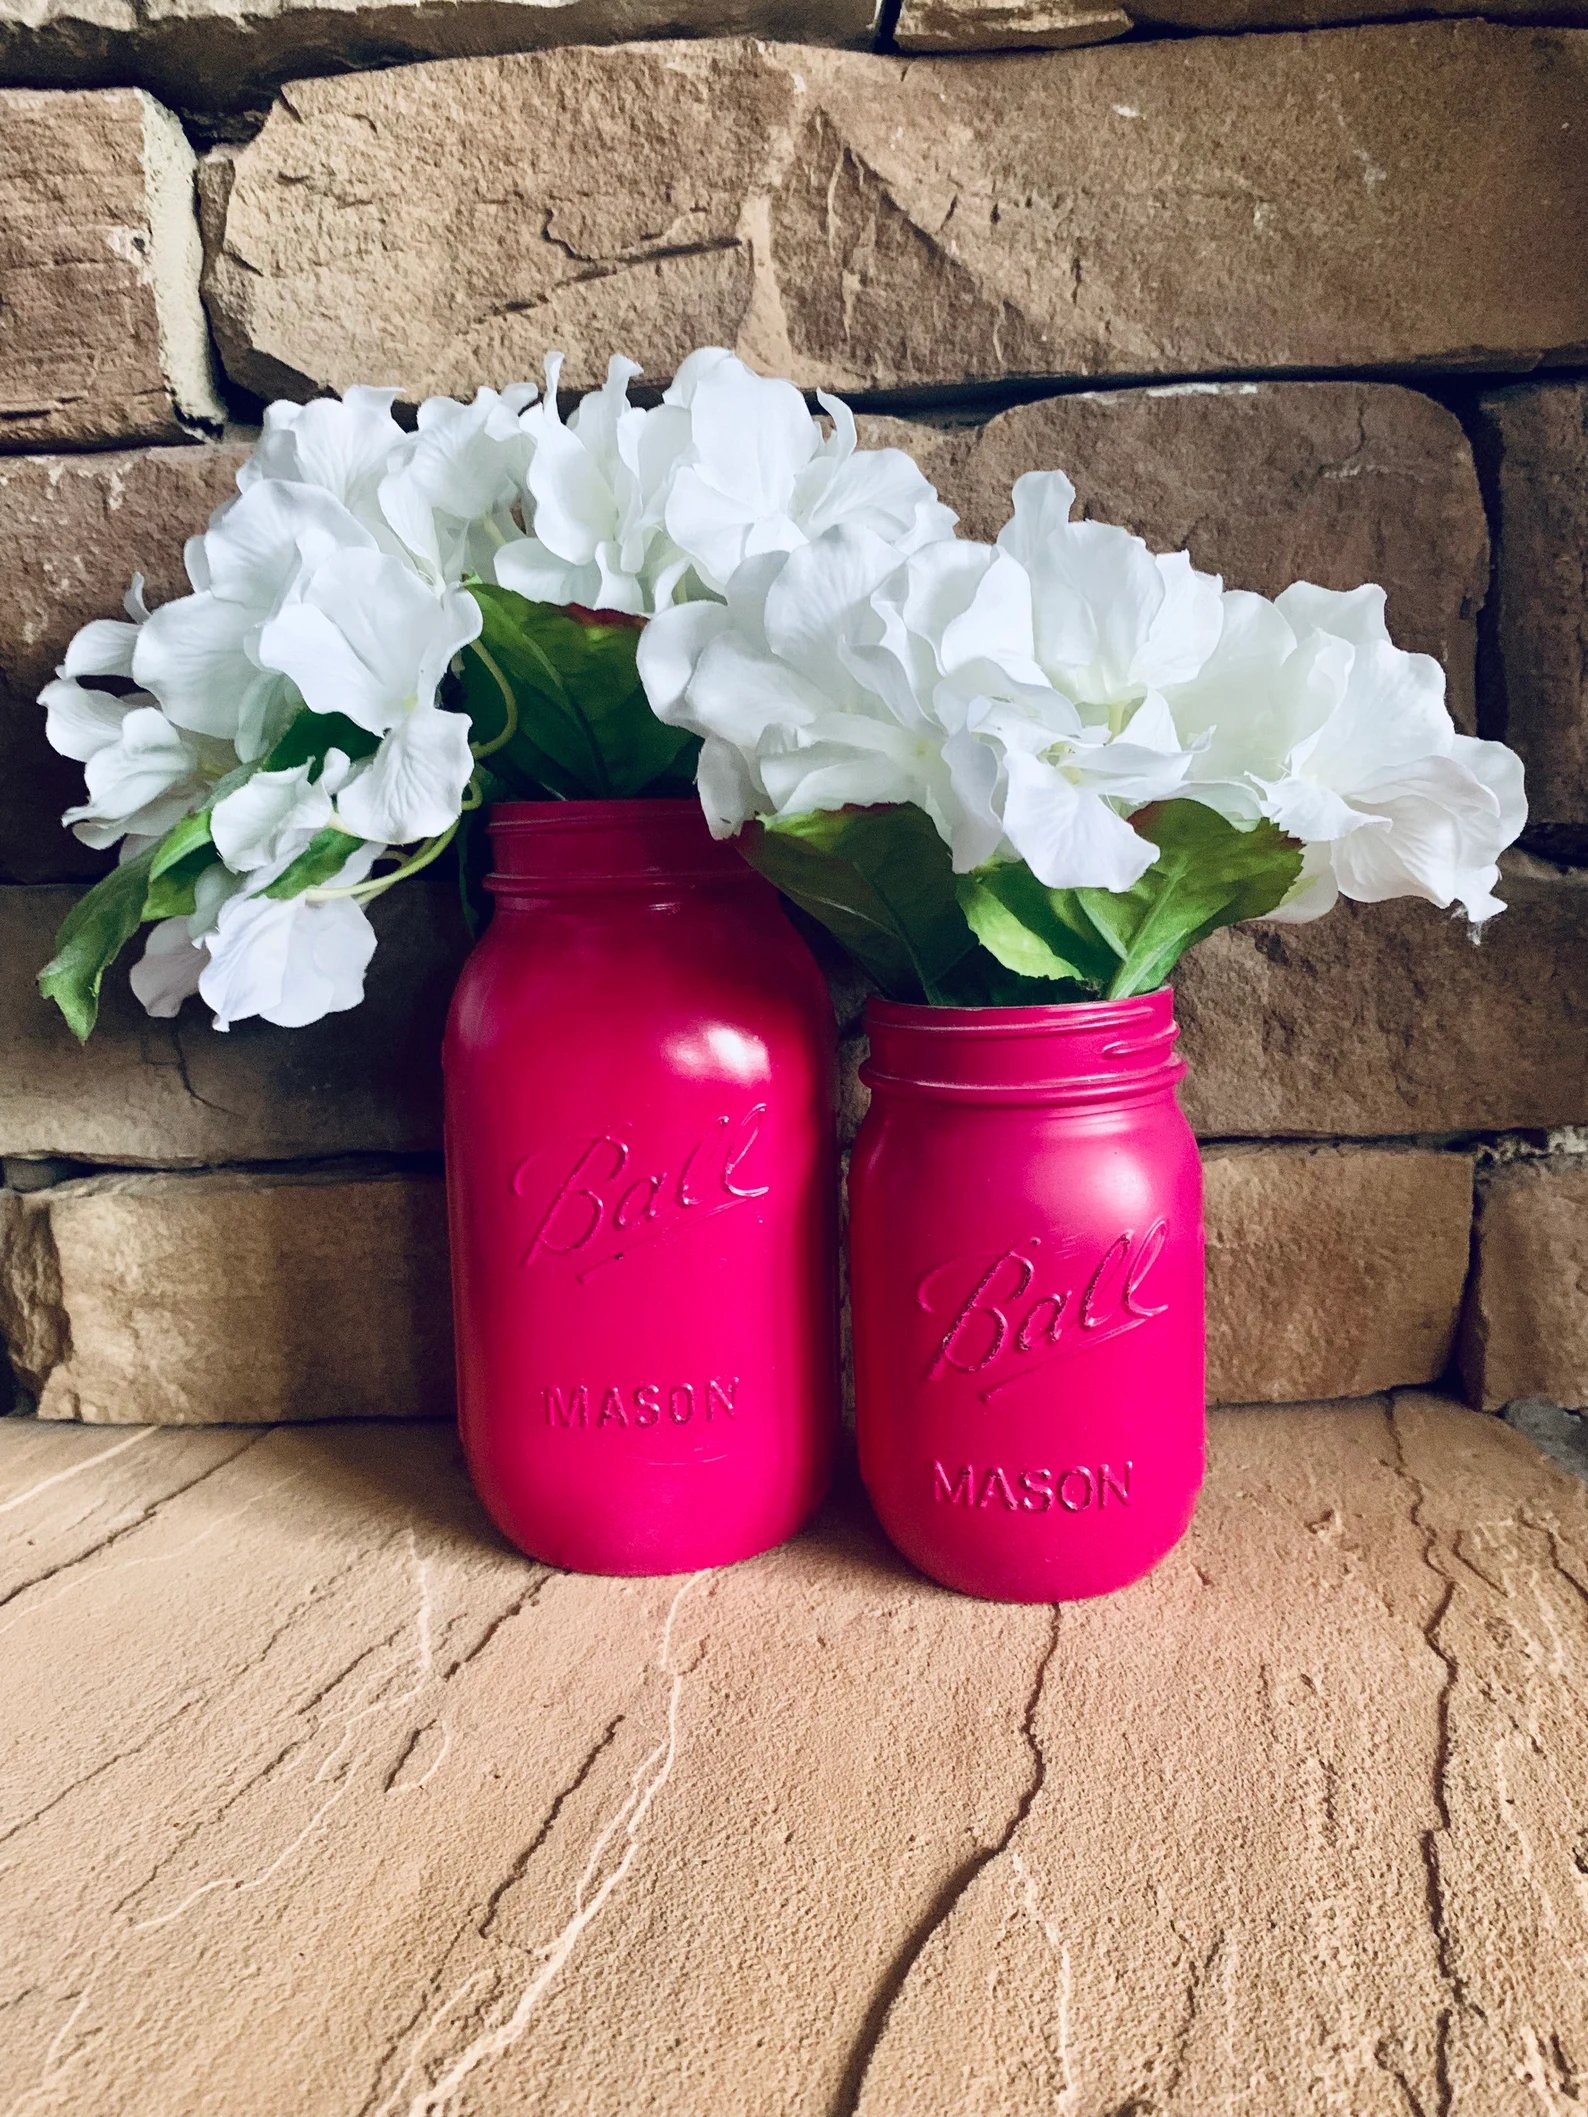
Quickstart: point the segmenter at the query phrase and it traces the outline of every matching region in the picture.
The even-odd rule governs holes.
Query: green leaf
[[[331,880],[342,868],[362,841],[336,826],[327,826],[315,834],[304,849],[261,894],[270,899],[289,899]]]
[[[373,754],[379,745],[379,737],[340,714],[316,714],[305,708],[301,709],[266,756],[255,764],[241,769],[244,779],[257,770],[276,771],[290,769],[311,761],[322,761],[332,747],[340,750],[354,762]],[[232,790],[223,782],[226,791]]]
[[[1075,982],[1096,989],[1108,984],[1117,966],[1118,954],[1070,892],[1047,890],[1021,861],[985,867],[957,880],[959,903],[972,930],[996,960],[1023,977]]]
[[[143,922],[151,869],[158,847],[147,847],[135,858],[115,868],[74,904],[57,933],[55,954],[37,975],[41,995],[55,1002],[79,1041],[85,1041],[95,1025],[103,974]]]
[[[210,807],[181,819],[153,848],[142,915],[145,922],[192,913],[195,903],[195,885],[200,874],[219,861],[211,840]]]
[[[983,944],[1001,963],[1025,976],[1075,977],[1092,997],[1125,998],[1157,990],[1187,949],[1221,926],[1264,915],[1279,905],[1301,872],[1301,848],[1267,821],[1243,829],[1192,799],[1174,799],[1137,813],[1132,825],[1160,850],[1158,860],[1129,891],[1049,890],[1022,863],[986,868],[961,879],[960,891],[967,918]]]
[[[184,817],[153,847],[150,871],[151,878],[157,878],[189,860],[194,854],[212,846],[210,818],[211,808]]]
[[[1109,998],[1129,997],[1159,989],[1186,950],[1219,928],[1275,910],[1301,874],[1302,848],[1266,819],[1243,829],[1193,799],[1165,801],[1134,819],[1136,829],[1161,849],[1159,859],[1132,891],[1111,897],[1107,892],[1077,892],[1087,912],[1101,924],[1099,898],[1117,920],[1122,959],[1107,989]]]
[[[921,810],[906,806],[811,813],[746,831],[740,842],[747,858],[776,887],[836,936],[889,998],[953,1004],[980,951],[957,903],[949,851]]]
[[[491,746],[510,724],[503,684],[512,697],[513,732],[489,758],[496,775],[532,795],[543,791],[564,798],[620,798],[690,790],[698,744],[695,738],[658,720],[650,708],[637,672],[638,625],[592,622],[555,605],[536,603],[494,585],[475,583],[469,587],[482,611],[481,640],[464,650],[459,684],[479,747]]]
[[[201,847],[182,861],[168,867],[157,875],[152,873],[144,900],[142,916],[145,922],[191,914],[196,907],[196,885],[201,874],[221,863],[211,847]]]

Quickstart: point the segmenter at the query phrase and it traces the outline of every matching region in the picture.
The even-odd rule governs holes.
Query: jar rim
[[[624,797],[497,801],[487,806],[486,825],[489,832],[515,833],[532,829],[593,827],[603,823],[633,822],[700,812],[697,799],[687,796],[630,797]]]
[[[998,1034],[1063,1034],[1105,1028],[1126,1019],[1149,1004],[1173,999],[1173,988],[1168,982],[1150,992],[1123,999],[1051,1003],[1023,1006],[950,1006],[894,1000],[870,994],[865,1005],[866,1020],[918,1031],[939,1030],[957,1035]]]
[[[994,1006],[945,1008],[874,998],[868,1002],[864,1021],[872,1043],[860,1078],[891,1093],[941,1099],[1082,1106],[1132,1100],[1172,1090],[1186,1070],[1173,1051],[1179,1033],[1174,1014],[1172,988],[1165,986],[1152,993],[1120,999],[1011,1008]]]
[[[691,796],[605,798],[492,803],[485,820],[494,862],[484,885],[495,895],[515,897],[630,888],[646,890],[703,884],[739,886],[760,880],[732,843],[713,838],[699,800]]]

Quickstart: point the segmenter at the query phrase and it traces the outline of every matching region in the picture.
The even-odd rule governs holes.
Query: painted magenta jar
[[[461,975],[444,1042],[447,1164],[461,1432],[473,1480],[496,1524],[521,1549],[556,1566],[608,1574],[664,1573],[736,1561],[780,1542],[805,1522],[828,1484],[835,1414],[833,1028],[824,979],[769,888],[730,846],[714,843],[693,800],[504,804],[489,819],[496,914]]]
[[[1133,1000],[1061,1007],[950,1009],[873,1001],[868,1013],[870,1107],[855,1145],[850,1183],[850,1244],[859,1454],[864,1482],[887,1535],[920,1570],[956,1590],[1004,1601],[1055,1601],[1099,1595],[1138,1579],[1175,1545],[1191,1521],[1205,1461],[1202,1181],[1196,1145],[1178,1104],[1172,996],[1166,991]]]

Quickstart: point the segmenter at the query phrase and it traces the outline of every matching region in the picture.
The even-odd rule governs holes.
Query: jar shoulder
[[[1170,1196],[1200,1206],[1202,1169],[1196,1139],[1172,1091],[1140,1103],[1082,1112],[1032,1105],[940,1101],[919,1097],[875,1096],[854,1140],[850,1181],[851,1201],[862,1214],[874,1208],[900,1218],[948,1212],[995,1220],[1035,1207],[1071,1216],[1088,1211],[1107,1216]]]
[[[527,911],[497,915],[463,966],[448,1017],[447,1046],[450,1062],[547,1038],[603,1036],[638,1048],[677,1047],[682,1036],[694,1040],[697,1062],[733,1071],[735,1037],[776,1051],[803,1046],[827,1054],[834,1034],[827,984],[809,949],[775,906],[687,908],[677,917],[651,907],[582,913],[565,902],[541,917]]]

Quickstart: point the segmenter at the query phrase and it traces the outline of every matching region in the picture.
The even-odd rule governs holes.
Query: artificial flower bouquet
[[[1170,972],[1186,949],[1223,925],[1411,894],[1481,923],[1500,909],[1498,858],[1525,821],[1519,760],[1452,725],[1438,663],[1391,642],[1383,591],[1297,584],[1270,601],[1075,512],[1075,488],[1055,469],[1021,477],[995,544],[968,540],[907,453],[860,448],[850,411],[703,349],[649,408],[631,404],[626,359],[563,419],[554,355],[545,382],[424,403],[410,432],[383,390],[270,409],[237,491],[186,549],[191,594],[83,628],[44,697],[50,741],[84,765],[88,796],[64,821],[120,863],[73,907],[40,982],[80,1037],[91,1032],[106,967],[146,927],[131,983],[150,1013],[171,1016],[196,992],[220,1029],[251,1016],[294,1027],[357,1004],[376,941],[371,901],[447,859],[472,905],[490,831],[497,910],[463,973],[447,1034],[448,1170],[462,1430],[477,1484],[503,1531],[542,1559],[597,1571],[673,1571],[747,1555],[795,1529],[818,1501],[831,1452],[832,1028],[815,966],[750,866],[834,936],[870,974],[871,1102],[849,1178],[856,1412],[862,1474],[886,1531],[922,1571],[970,1593],[1047,1601],[1116,1588],[1157,1562],[1185,1530],[1202,1476],[1203,1342],[1200,1163],[1178,1103]]]
[[[903,451],[859,449],[848,408],[824,395],[825,432],[796,390],[710,348],[691,355],[653,409],[629,404],[626,359],[563,421],[553,354],[543,395],[529,385],[427,402],[406,432],[385,389],[271,408],[237,491],[184,553],[193,592],[150,612],[135,580],[124,617],[84,626],[42,698],[53,747],[84,764],[87,797],[62,820],[93,847],[121,846],[120,865],[73,909],[41,984],[80,1036],[91,1030],[104,969],[148,925],[131,983],[149,1012],[169,1016],[196,991],[220,1028],[251,1015],[295,1027],[358,1003],[375,941],[367,904],[447,852],[481,804],[510,796],[619,797],[698,790],[714,833],[740,833],[749,858],[850,948],[887,994],[936,1002],[1121,997],[1160,985],[1185,946],[1237,918],[1315,918],[1336,900],[1417,895],[1481,921],[1498,909],[1496,858],[1524,821],[1520,766],[1509,749],[1456,732],[1436,662],[1392,645],[1382,590],[1295,586],[1273,601],[1224,584],[1118,528],[1073,518],[1074,488],[1056,471],[1022,477],[996,545],[971,543]]]

